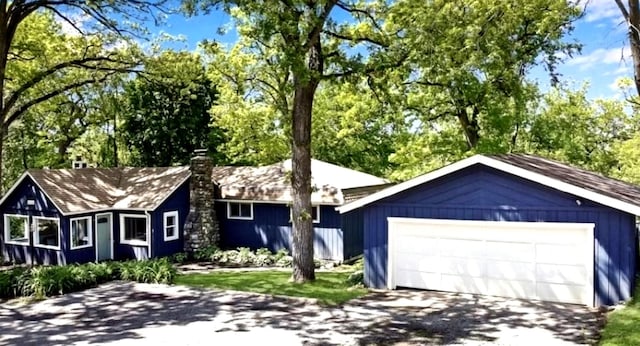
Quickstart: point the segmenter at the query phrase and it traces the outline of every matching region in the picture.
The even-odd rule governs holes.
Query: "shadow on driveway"
[[[96,288],[26,305],[3,303],[0,307],[0,345],[19,344],[24,345],[128,343],[147,344],[170,343],[184,345],[205,345],[223,342],[243,343],[249,341],[284,345],[293,344],[351,345],[428,344],[484,344],[488,343],[513,344],[535,341],[539,344],[594,344],[604,317],[600,313],[580,306],[424,291],[404,290],[372,293],[366,297],[340,307],[324,308],[305,300],[281,298],[248,293],[200,290],[178,286],[150,285],[120,282],[114,282]]]

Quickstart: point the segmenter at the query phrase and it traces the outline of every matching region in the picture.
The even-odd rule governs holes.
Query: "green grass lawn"
[[[606,325],[603,331],[600,344],[604,346],[640,345],[640,285],[637,285],[634,298],[623,308],[610,314]]]
[[[175,284],[195,287],[225,289],[254,292],[267,294],[313,298],[317,299],[320,304],[327,305],[337,305],[366,294],[367,290],[363,288],[350,289],[346,281],[350,273],[338,272],[316,272],[316,281],[303,284],[289,283],[291,272],[273,271],[254,271],[252,272],[215,272],[204,274],[191,274],[179,275],[176,279]]]

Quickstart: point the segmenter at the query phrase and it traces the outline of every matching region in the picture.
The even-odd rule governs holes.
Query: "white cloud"
[[[579,70],[583,71],[602,64],[608,65],[613,64],[619,64],[623,65],[627,62],[631,62],[631,53],[629,47],[623,46],[625,47],[619,47],[608,49],[599,48],[585,55],[578,56],[567,61],[565,65],[572,66],[576,66]]]
[[[593,22],[600,21],[606,19],[614,19],[618,20],[622,17],[619,9],[616,4],[614,0],[588,0],[580,2],[586,7],[586,13],[584,19],[587,22]]]

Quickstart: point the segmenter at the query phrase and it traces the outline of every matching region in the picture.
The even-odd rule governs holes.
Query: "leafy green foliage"
[[[37,298],[42,298],[50,296],[64,294],[92,287],[113,280],[122,280],[135,281],[143,283],[172,283],[176,275],[176,269],[165,259],[155,259],[153,260],[99,263],[75,264],[63,266],[41,266],[29,268],[23,267],[18,267],[10,270],[0,271],[0,298],[11,298],[23,296],[31,296]]]
[[[619,346],[636,345],[640,344],[640,329],[637,328],[640,323],[640,286],[637,286],[632,299],[621,309],[611,312],[607,319],[607,323],[604,328],[599,345],[606,346]]]
[[[219,163],[224,162],[224,158],[215,149],[223,142],[223,134],[215,127],[211,127],[211,119],[208,112],[215,102],[217,97],[216,89],[208,77],[200,57],[191,53],[166,51],[160,55],[149,59],[145,65],[145,71],[149,76],[135,79],[125,86],[125,96],[128,101],[125,114],[125,123],[122,129],[128,147],[136,153],[134,162],[143,166],[168,166],[176,164],[188,164],[194,150],[200,148],[208,148],[211,153],[216,155],[215,160]]]
[[[176,284],[204,288],[227,289],[276,295],[280,295],[311,298],[318,299],[319,303],[326,305],[337,305],[342,304],[349,300],[360,297],[366,294],[367,290],[363,288],[350,289],[351,285],[347,283],[348,273],[320,272],[314,282],[299,284],[290,282],[291,272],[267,271],[244,272],[216,272],[204,274],[191,274],[179,275],[176,279]]]

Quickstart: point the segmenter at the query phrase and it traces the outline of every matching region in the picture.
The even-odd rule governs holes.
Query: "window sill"
[[[43,245],[41,244],[34,244],[34,247],[41,248],[45,249],[56,250],[60,251],[60,246]]]
[[[29,242],[28,241],[24,242],[10,241],[9,240],[4,243],[7,245],[12,245],[25,246],[29,246]]]
[[[164,240],[165,242],[170,241],[178,240],[179,238],[179,236],[175,236],[171,237],[165,237]]]
[[[253,220],[253,217],[233,217],[229,216],[228,218],[227,216],[227,219],[232,220]]]
[[[81,249],[92,248],[93,246],[93,244],[89,244],[87,245],[83,245],[75,247],[71,246],[70,249],[71,250],[77,250]]]
[[[121,239],[120,244],[124,245],[137,246],[148,246],[148,242],[144,241],[126,240],[122,240]]]

